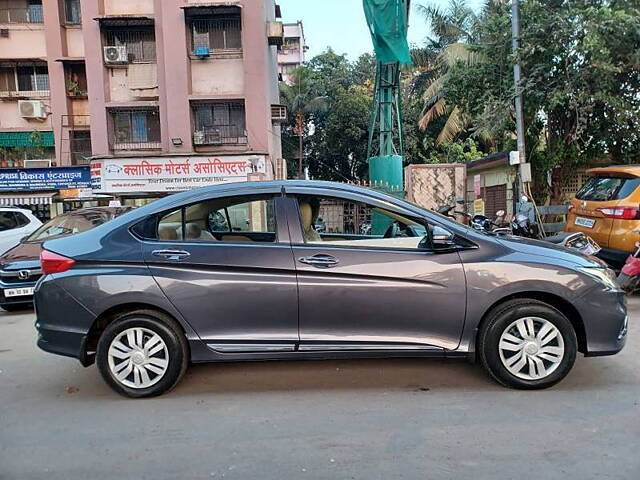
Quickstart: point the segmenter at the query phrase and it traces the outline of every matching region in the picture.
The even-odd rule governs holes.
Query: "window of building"
[[[155,149],[160,148],[160,123],[158,109],[114,109],[110,111],[110,115],[112,123],[112,132],[111,143],[113,149],[121,150]]]
[[[44,23],[44,18],[43,11],[42,0],[36,0],[8,1],[0,1],[0,23]]]
[[[247,140],[244,103],[240,101],[234,102],[219,102],[199,103],[193,104],[194,124],[195,122],[194,143],[197,145],[223,145],[246,144]]]
[[[118,46],[125,45],[127,50],[128,61],[134,63],[154,63],[156,60],[156,54],[155,35],[153,26],[138,26],[134,27],[110,27],[105,30],[105,46]]]
[[[300,41],[299,37],[286,37],[284,38],[283,49],[286,50],[298,50],[300,47]]]
[[[49,79],[47,67],[44,65],[27,65],[29,66],[5,67],[0,68],[0,92],[13,92],[17,91],[24,92],[49,92]]]
[[[91,136],[89,130],[78,130],[69,132],[70,152],[70,157],[72,165],[84,165],[89,163],[89,157],[91,157]]]
[[[420,249],[427,248],[431,245],[426,226],[419,221],[369,204],[338,198],[307,196],[300,196],[298,200],[301,224],[305,243],[341,247],[385,248],[398,249]]]
[[[73,25],[77,25],[81,24],[81,4],[80,0],[64,0],[65,22],[67,24]]]
[[[163,215],[157,220],[157,231],[150,233],[156,239],[167,241],[252,243],[250,242],[269,243],[276,242],[276,225],[274,201],[273,196],[249,196],[218,198],[190,205]],[[143,236],[147,236],[144,232],[149,230],[146,225],[134,230]]]
[[[205,48],[212,52],[227,50],[239,50],[242,48],[241,31],[241,20],[240,9],[236,7],[227,7],[210,9],[210,14],[190,18],[191,41],[192,53],[197,54],[197,48]]]
[[[87,96],[87,83],[85,65],[84,63],[69,63],[65,65],[66,90],[69,97],[79,97],[83,98]]]

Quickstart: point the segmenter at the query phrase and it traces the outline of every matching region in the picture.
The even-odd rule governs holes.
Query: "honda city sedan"
[[[611,355],[621,350],[626,340],[627,318],[625,300],[611,272],[600,261],[563,248],[536,241],[478,232],[429,210],[370,189],[327,182],[291,181],[224,184],[172,195],[125,214],[105,224],[75,236],[46,242],[40,259],[44,275],[36,285],[35,300],[39,347],[49,352],[77,358],[86,367],[95,361],[106,382],[117,392],[133,397],[148,397],[168,391],[178,383],[190,362],[217,362],[251,360],[370,358],[377,357],[464,357],[479,361],[500,384],[525,390],[553,386],[568,374],[579,351],[586,356]]]
[[[32,300],[35,284],[42,274],[39,257],[42,249],[42,244],[47,240],[69,236],[88,230],[106,222],[131,209],[131,207],[92,207],[73,211],[54,217],[21,240],[19,244],[0,256],[0,307],[7,311],[14,311],[32,307]]]

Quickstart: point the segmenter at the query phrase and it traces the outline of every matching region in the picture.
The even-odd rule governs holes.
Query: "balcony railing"
[[[112,141],[111,146],[112,151],[128,151],[151,150],[157,150],[161,149],[161,142],[132,142],[116,141]]]
[[[42,5],[32,5],[28,7],[16,8],[4,8],[0,9],[0,24],[15,23],[44,23],[43,9]]]
[[[247,134],[243,127],[240,127],[236,125],[218,125],[220,126],[204,127],[194,132],[193,138],[195,146],[204,145],[243,145],[247,144]]]

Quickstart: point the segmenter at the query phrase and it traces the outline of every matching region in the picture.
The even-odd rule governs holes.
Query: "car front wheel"
[[[520,299],[507,302],[492,311],[480,332],[478,348],[482,364],[497,381],[505,386],[522,389],[540,389],[549,387],[557,383],[565,377],[571,369],[575,361],[577,349],[577,338],[571,322],[557,309],[545,303],[535,300]]]
[[[109,324],[99,339],[96,355],[96,362],[99,370],[104,379],[111,388],[120,394],[136,398],[156,396],[171,390],[179,381],[185,373],[189,361],[188,346],[183,333],[173,320],[158,312],[143,310],[122,314]]]

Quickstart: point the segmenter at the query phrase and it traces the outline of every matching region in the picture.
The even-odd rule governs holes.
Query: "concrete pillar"
[[[269,152],[269,137],[272,127],[270,119],[270,99],[268,93],[271,87],[269,76],[269,67],[267,63],[270,56],[270,48],[267,43],[266,24],[266,15],[264,2],[260,2],[253,0],[244,0],[242,12],[242,39],[245,77],[244,81],[245,89],[245,101],[246,123],[250,150]]]
[[[187,153],[193,150],[191,130],[191,117],[189,101],[190,83],[190,62],[187,52],[187,40],[184,13],[180,6],[184,5],[183,0],[155,0],[154,6],[155,16],[155,30],[159,97],[162,146],[163,152],[178,153]],[[177,146],[172,144],[171,138],[181,138],[183,144]]]
[[[66,85],[63,62],[55,61],[66,54],[66,34],[61,16],[61,12],[57,2],[43,2],[45,25],[45,34],[47,53],[47,63],[49,79],[50,93],[51,123],[54,132],[55,148],[55,156],[57,165],[69,165],[69,157],[63,158],[62,153],[62,121],[63,115],[69,115],[69,103],[66,94]],[[67,150],[70,145],[66,145]]]
[[[103,0],[82,0],[82,23],[84,43],[86,73],[89,102],[90,124],[92,151],[93,155],[105,155],[109,154],[108,124],[107,119],[106,104],[109,100],[109,92],[108,73],[103,64],[102,43],[99,24],[95,19],[103,13]]]

